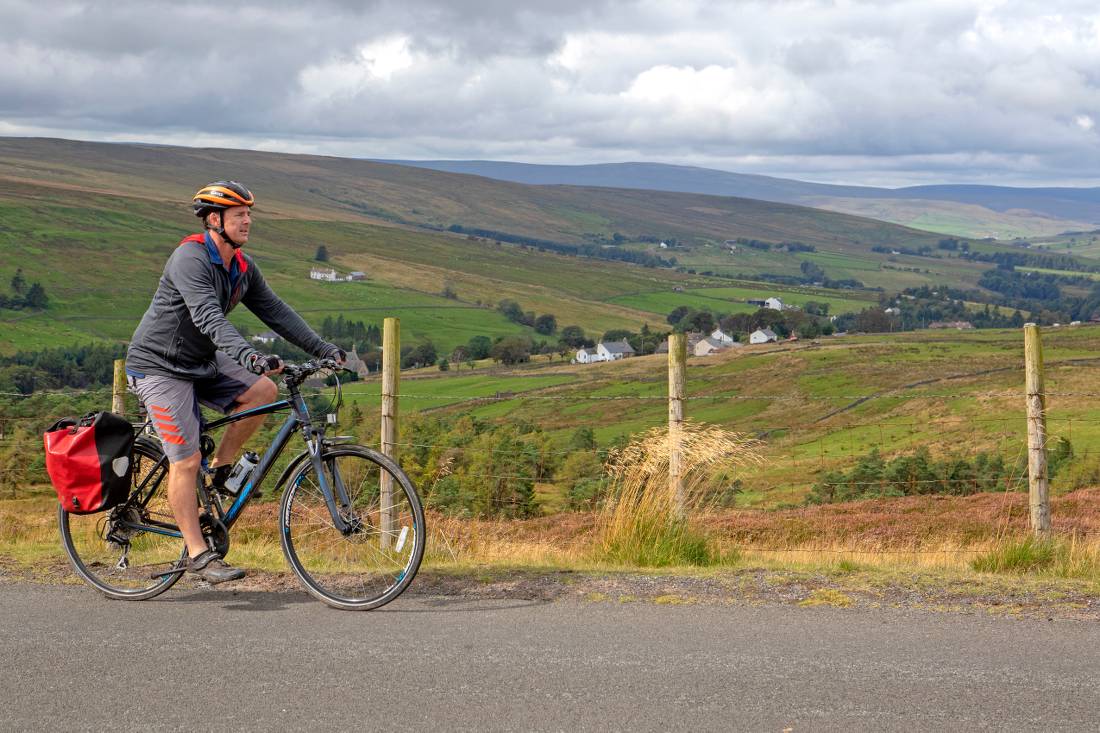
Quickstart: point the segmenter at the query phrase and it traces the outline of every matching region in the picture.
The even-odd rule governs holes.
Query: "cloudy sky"
[[[87,2],[0,0],[0,135],[43,135],[87,139],[223,146],[381,158],[479,158],[565,164],[641,160],[694,165],[823,181],[891,185],[926,182],[984,182],[1014,185],[1100,185],[1100,3],[1069,0],[970,3],[964,0],[718,2],[714,1],[490,0],[371,2],[331,0]]]

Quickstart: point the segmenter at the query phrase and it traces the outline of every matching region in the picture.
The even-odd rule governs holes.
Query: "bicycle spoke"
[[[361,449],[334,450],[323,458],[326,478],[348,529],[344,532],[336,528],[319,481],[311,465],[304,466],[289,489],[283,514],[288,527],[283,541],[292,565],[316,596],[341,607],[372,607],[389,599],[392,591],[400,592],[410,579],[423,551],[423,540],[418,529],[419,500],[409,494],[399,479],[393,479],[393,492],[384,503],[378,487],[386,469],[361,453]],[[341,500],[335,487],[337,475],[342,479],[347,505]]]

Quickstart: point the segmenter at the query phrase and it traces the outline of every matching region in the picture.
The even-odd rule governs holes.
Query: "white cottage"
[[[770,329],[758,329],[751,334],[749,340],[750,344],[760,344],[777,341],[777,335]]]
[[[732,336],[726,334],[720,329],[716,329],[711,333],[710,338],[722,345],[727,346],[732,345],[735,341]]]
[[[583,348],[578,350],[573,361],[576,363],[586,364],[604,360],[599,355],[596,349]]]
[[[336,271],[333,269],[326,269],[312,268],[310,272],[310,279],[332,282],[336,282],[338,278]]]
[[[636,355],[635,351],[628,342],[624,340],[609,342],[602,342],[597,345],[597,352],[601,359],[607,361],[612,361]]]
[[[720,342],[715,339],[709,337],[701,340],[695,345],[693,352],[694,356],[706,356],[722,350],[726,347]]]
[[[781,299],[777,297],[770,297],[764,300],[764,307],[770,309],[781,311],[785,309],[785,306]]]

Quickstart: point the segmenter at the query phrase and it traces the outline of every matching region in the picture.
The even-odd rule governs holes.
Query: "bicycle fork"
[[[307,449],[320,489],[330,513],[335,527],[345,536],[352,534],[362,529],[362,521],[354,515],[350,497],[336,461],[332,458],[330,471],[326,472],[322,452],[324,444],[319,435],[315,434],[307,440]]]

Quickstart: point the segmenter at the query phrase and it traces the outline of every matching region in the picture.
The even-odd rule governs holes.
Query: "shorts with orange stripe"
[[[143,402],[169,461],[174,463],[194,455],[199,450],[201,425],[200,404],[227,414],[232,410],[238,398],[252,386],[260,377],[246,370],[221,352],[217,352],[218,375],[210,379],[190,380],[158,375],[147,375],[128,370],[129,389]]]

